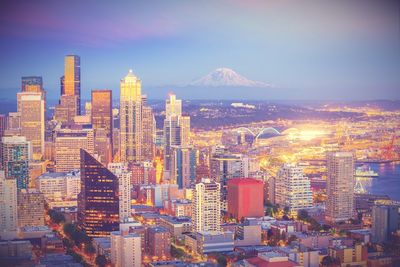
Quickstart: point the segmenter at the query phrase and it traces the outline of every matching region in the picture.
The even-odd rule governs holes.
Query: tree
[[[326,256],[322,259],[321,264],[321,266],[324,267],[333,267],[340,266],[340,260],[338,258],[334,258],[330,256]]]
[[[85,243],[85,252],[88,254],[93,254],[97,251],[96,250],[92,243]]]
[[[51,210],[48,211],[48,216],[49,214],[50,218],[54,223],[59,224],[63,222],[65,222],[65,217],[61,212],[57,212],[57,211],[51,209]]]
[[[79,263],[83,262],[83,260],[82,256],[72,251],[71,250],[71,255],[75,261]]]
[[[289,211],[289,207],[287,206],[285,206],[284,209],[284,214],[287,215],[288,215]]]
[[[186,255],[184,251],[181,249],[174,246],[171,246],[171,256],[175,258],[181,259]]]
[[[305,221],[307,221],[310,217],[307,211],[303,209],[301,210],[299,210],[298,213],[298,219]]]
[[[107,260],[105,256],[103,255],[98,255],[95,260],[96,265],[100,267],[102,267],[106,266],[107,262]]]
[[[218,254],[216,259],[219,266],[223,266],[223,267],[227,266],[227,260],[225,256],[221,254]]]

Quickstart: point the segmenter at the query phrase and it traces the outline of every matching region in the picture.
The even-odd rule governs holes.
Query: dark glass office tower
[[[78,198],[78,221],[81,228],[85,231],[88,236],[97,237],[108,236],[110,232],[119,230],[119,208],[118,185],[118,178],[85,150],[81,149],[80,151],[81,169],[81,192]]]
[[[43,90],[43,84],[42,77],[40,76],[26,76],[21,78],[21,91],[24,92],[42,92]]]

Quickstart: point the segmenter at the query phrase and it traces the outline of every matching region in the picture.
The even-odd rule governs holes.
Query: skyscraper
[[[348,220],[354,216],[354,158],[352,152],[330,152],[326,154],[327,160],[327,191],[326,214],[326,219],[330,222],[334,223]]]
[[[58,122],[62,123],[64,125],[69,125],[73,124],[77,111],[77,98],[78,100],[77,96],[73,95],[67,95],[63,94],[65,95],[61,95],[60,102],[55,108],[54,115],[54,119]]]
[[[17,198],[18,210],[18,227],[33,226],[45,226],[45,202],[44,195],[40,192],[34,189],[25,189],[18,192]]]
[[[24,92],[42,92],[43,90],[43,84],[42,77],[40,76],[26,76],[21,78],[21,91]]]
[[[176,95],[172,94],[169,94],[169,99],[166,100],[166,118],[168,118],[174,115],[177,116],[182,116],[182,100],[180,100],[176,99]]]
[[[44,92],[35,92],[27,91],[25,92],[17,93],[18,111],[20,115],[20,119],[21,135],[25,136],[27,140],[31,142],[32,150],[32,156],[34,160],[41,160],[44,154],[45,136],[45,109]],[[24,88],[28,88],[28,86]]]
[[[143,147],[142,152],[143,160],[152,161],[154,157],[155,151],[155,125],[156,125],[154,116],[152,111],[152,107],[146,106],[146,102],[144,98],[143,97],[142,115],[142,119],[143,127],[142,125],[143,135]]]
[[[279,205],[282,208],[287,207],[292,214],[292,215],[296,215],[298,210],[310,208],[312,207],[312,195],[309,178],[305,176],[302,168],[296,165],[292,164],[284,164],[280,169],[277,174],[275,181],[275,203]]]
[[[95,148],[95,153],[99,156],[102,163],[106,165],[112,161],[113,142],[112,137],[112,129],[113,131],[112,122],[112,90],[92,90],[91,98],[91,121],[94,132]]]
[[[111,263],[116,267],[141,267],[142,258],[141,237],[140,235],[134,233],[124,234],[119,231],[111,232]]]
[[[179,118],[180,132],[181,130],[180,134],[181,142],[180,142],[182,146],[189,146],[190,144],[190,116],[182,116]]]
[[[117,176],[118,180],[119,189],[119,217],[121,222],[129,221],[127,220],[132,217],[131,210],[131,187],[132,171],[128,170],[128,165],[125,163],[109,163],[108,168],[113,174]]]
[[[250,178],[236,178],[228,180],[228,186],[227,207],[228,213],[234,216],[238,220],[249,217],[260,217],[264,216],[263,193],[263,183],[262,181]]]
[[[225,148],[221,148],[221,150],[216,150],[212,155],[210,162],[210,175],[211,179],[221,184],[221,195],[222,209],[225,210],[227,209],[227,181],[233,178],[248,177],[249,171],[249,158],[240,154],[233,154],[228,152]]]
[[[63,86],[62,87],[62,95],[72,95],[76,96],[76,105],[77,109],[75,115],[81,115],[81,84],[80,61],[80,57],[75,55],[67,55],[65,57]]]
[[[400,217],[399,213],[400,209],[400,205],[393,203],[376,203],[372,209],[372,226],[371,231],[372,241],[379,243],[387,242],[391,240],[391,235],[399,229],[399,221]]]
[[[192,219],[193,231],[221,231],[221,215],[220,188],[220,184],[210,180],[211,179],[203,179],[202,182],[196,184],[193,193],[193,202]]]
[[[88,236],[95,237],[108,236],[111,232],[119,230],[119,189],[118,178],[85,150],[81,149],[80,151],[81,173],[81,191],[78,198],[78,220],[82,228]]]
[[[12,179],[16,180],[18,190],[19,189],[26,189],[29,183],[29,161],[31,157],[31,152],[30,144],[24,136],[4,136],[1,143],[2,149],[2,166],[4,167],[6,179]]]
[[[133,74],[132,70],[129,70],[129,73],[120,81],[120,159],[124,162],[137,162],[142,160],[142,133],[143,135],[142,126],[142,107],[141,84],[141,80]]]
[[[7,179],[3,170],[0,170],[0,235],[2,235],[2,232],[15,231],[17,230],[17,184],[15,179]]]
[[[172,153],[171,166],[170,171],[171,169],[171,176],[170,178],[172,182],[178,184],[180,189],[185,188],[190,188],[195,183],[196,177],[196,152],[193,147],[177,146],[171,146]]]
[[[174,146],[180,146],[181,144],[181,129],[179,123],[179,117],[175,115],[172,115],[164,120],[164,179],[167,180],[171,179],[171,169],[172,151],[171,147]]]
[[[81,148],[89,152],[87,153],[94,154],[94,138],[93,129],[87,129],[83,128],[79,129],[74,129],[62,128],[55,130],[54,140],[55,158],[55,167],[57,172],[67,172],[80,169],[81,164],[80,159],[77,155],[79,155]]]

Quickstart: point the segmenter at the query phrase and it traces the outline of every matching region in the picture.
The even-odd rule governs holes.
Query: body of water
[[[379,174],[379,177],[374,178],[366,179],[361,182],[364,188],[368,193],[375,194],[387,195],[394,200],[400,201],[400,162],[395,163],[385,163],[379,164],[375,163],[371,164],[368,164],[373,170]]]

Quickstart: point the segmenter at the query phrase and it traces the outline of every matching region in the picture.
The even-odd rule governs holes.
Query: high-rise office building
[[[2,232],[16,231],[18,225],[17,214],[17,184],[15,179],[7,179],[3,170],[0,170],[0,235],[2,235]]]
[[[1,139],[4,135],[5,131],[7,130],[8,124],[8,119],[7,115],[3,114],[0,114],[0,141]],[[0,166],[1,168],[1,164]]]
[[[10,112],[8,113],[7,124],[7,128],[4,134],[5,135],[20,135],[21,131],[21,114],[18,112]]]
[[[203,179],[202,182],[196,184],[194,188],[193,195],[193,200],[192,219],[193,231],[221,231],[221,213],[220,188],[220,184],[216,182],[209,179]]]
[[[165,228],[160,226],[155,226],[157,227],[152,227],[148,228],[147,232],[148,244],[148,251],[147,249],[148,254],[152,257],[156,257],[159,259],[167,259],[171,257],[171,252],[170,254],[171,246],[171,235],[169,231]]]
[[[233,215],[237,220],[241,220],[242,218],[253,217],[260,217],[264,216],[263,191],[263,182],[259,180],[250,178],[235,178],[229,180],[228,183],[227,209],[229,214]]]
[[[81,149],[80,151],[81,173],[81,191],[78,198],[78,221],[81,227],[89,237],[95,237],[108,236],[111,232],[119,230],[119,189],[118,178],[85,150]]]
[[[171,167],[172,153],[171,146],[190,146],[190,116],[182,116],[182,101],[177,99],[174,94],[170,94],[168,99],[166,101],[166,116],[164,122],[164,179],[171,179]]]
[[[45,226],[45,203],[44,194],[43,194],[37,190],[33,189],[24,189],[19,191],[17,196],[18,216],[18,227],[33,226]]]
[[[170,175],[171,169],[172,151],[171,147],[174,146],[180,146],[181,144],[181,129],[179,123],[179,117],[174,114],[164,120],[164,179],[169,181],[171,174]]]
[[[372,227],[371,231],[372,241],[378,243],[383,243],[391,241],[392,234],[399,230],[400,216],[400,205],[393,203],[376,203],[372,209]]]
[[[182,146],[189,146],[190,144],[190,116],[181,116],[179,119],[180,130],[181,132],[180,134],[181,142],[180,142]]]
[[[180,100],[176,99],[176,95],[172,94],[169,94],[169,99],[166,100],[166,118],[168,118],[174,115],[180,117],[178,116],[182,116],[182,100]]]
[[[65,77],[64,75],[60,77],[60,94],[61,96],[65,94],[65,90],[64,85]]]
[[[62,123],[64,125],[70,125],[74,123],[74,119],[76,115],[77,111],[77,103],[78,99],[76,95],[65,95],[65,94],[61,96],[59,106],[58,104],[55,108],[54,115],[54,119],[58,122]]]
[[[18,109],[20,116],[20,123],[21,135],[25,136],[27,140],[31,143],[32,151],[32,156],[34,160],[41,160],[44,154],[45,136],[45,108],[44,93],[40,92],[30,92],[28,91],[26,92],[17,93]]]
[[[133,74],[131,69],[128,74],[121,80],[120,85],[120,160],[124,162],[140,162],[142,159],[142,136],[143,132],[142,127],[142,107],[141,84],[141,80]]]
[[[143,133],[143,147],[142,152],[143,160],[150,161],[152,161],[154,157],[155,151],[155,127],[156,125],[154,115],[151,107],[145,105],[145,103],[143,100],[142,115],[142,119],[143,127],[142,125]]]
[[[227,209],[227,180],[234,178],[249,177],[249,158],[243,155],[239,154],[233,154],[228,152],[225,148],[215,150],[210,159],[210,178],[216,182],[220,183],[221,187],[221,195],[222,209],[225,210]]]
[[[338,222],[346,221],[354,217],[354,158],[352,152],[330,152],[326,154],[327,160],[327,192],[326,213],[326,217],[328,221],[333,223]]]
[[[171,146],[171,155],[172,155],[170,171],[171,174],[170,179],[172,183],[178,184],[180,189],[186,188],[190,188],[191,186],[195,184],[196,176],[196,152],[193,147],[177,146]]]
[[[80,57],[75,55],[67,55],[65,57],[63,86],[62,87],[62,95],[76,96],[76,115],[81,115],[81,82],[80,61]]]
[[[5,170],[5,175],[7,179],[12,179],[16,180],[18,190],[19,189],[26,189],[29,183],[29,161],[31,157],[31,152],[30,144],[24,136],[4,136],[1,143],[2,149],[1,153],[2,159],[2,165]]]
[[[128,170],[128,165],[125,163],[109,163],[108,168],[113,174],[117,176],[118,180],[119,188],[119,217],[121,222],[125,222],[132,217],[131,210],[131,187],[132,171]]]
[[[87,150],[90,154],[94,154],[94,138],[93,129],[84,129],[86,128],[74,129],[62,128],[55,131],[54,139],[55,159],[55,168],[57,172],[68,172],[80,169],[80,158],[76,155],[79,155],[81,149]]]
[[[37,93],[43,92],[43,81],[41,76],[26,76],[21,78],[21,91],[24,92],[39,92]]]
[[[303,168],[297,165],[293,164],[284,164],[280,169],[277,174],[275,181],[275,203],[279,205],[282,208],[287,207],[292,214],[296,215],[298,210],[304,209],[311,208],[313,203],[312,197],[312,193],[310,183],[310,179],[304,175]]]
[[[124,234],[119,231],[111,232],[110,238],[111,236],[111,263],[116,267],[142,267],[142,258],[141,237],[140,235],[133,233]]]
[[[112,90],[92,90],[91,98],[91,121],[94,132],[95,148],[95,153],[99,156],[102,163],[106,165],[112,161],[112,153],[113,149],[112,146],[113,142],[112,137],[112,131],[113,129],[112,124],[113,120],[112,115]]]

